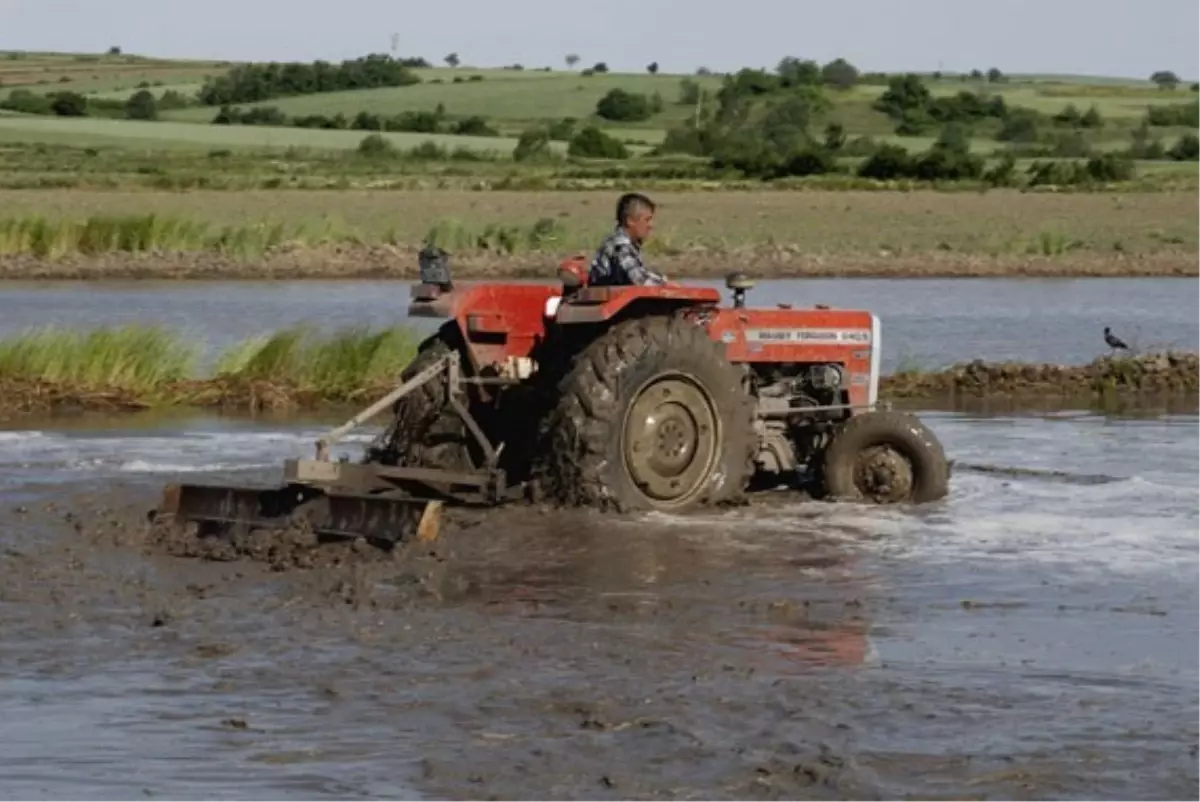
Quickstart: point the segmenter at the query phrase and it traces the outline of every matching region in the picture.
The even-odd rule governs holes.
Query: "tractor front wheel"
[[[824,455],[823,473],[826,495],[832,499],[880,504],[930,502],[944,497],[948,491],[948,465],[942,446],[932,432],[913,415],[890,411],[873,411],[852,417],[837,430]]]
[[[546,472],[553,494],[564,503],[632,510],[684,511],[701,505],[741,501],[752,472],[756,441],[754,425],[755,406],[740,368],[726,360],[722,344],[712,341],[703,328],[681,318],[656,316],[622,322],[596,339],[579,355],[559,385],[559,404],[550,417],[550,466]]]

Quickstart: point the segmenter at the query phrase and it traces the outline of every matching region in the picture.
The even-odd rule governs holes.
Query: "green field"
[[[11,115],[0,118],[0,141],[17,142],[42,142],[79,145],[123,145],[142,148],[150,147],[203,149],[220,148],[283,149],[294,147],[345,150],[357,148],[365,133],[361,131],[329,130],[260,126],[201,125],[177,122],[157,122],[88,118],[67,118],[26,115]],[[510,138],[479,137],[391,132],[382,135],[398,147],[408,149],[430,140],[449,147],[462,147],[475,150],[510,153],[517,142]]]
[[[449,114],[460,116],[478,115],[511,123],[568,117],[585,118],[593,113],[598,101],[613,88],[646,94],[661,93],[667,108],[643,127],[660,128],[666,123],[686,117],[694,109],[673,105],[679,94],[679,76],[620,75],[613,74],[584,77],[575,74],[536,72],[455,70],[463,78],[473,74],[484,75],[484,81],[453,83],[450,70],[442,70],[444,83],[424,83],[407,87],[362,90],[285,98],[251,105],[275,106],[290,116],[342,113],[351,117],[361,111],[390,115],[408,111],[434,111],[441,103]],[[214,110],[208,107],[171,112],[168,118],[204,122],[211,120]],[[711,91],[719,88],[719,78],[705,78],[704,83]]]

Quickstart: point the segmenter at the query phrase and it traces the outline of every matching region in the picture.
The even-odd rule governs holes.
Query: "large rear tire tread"
[[[723,344],[711,340],[703,328],[679,316],[653,316],[621,322],[596,338],[578,354],[558,385],[558,399],[546,422],[547,452],[541,473],[543,488],[561,504],[628,511],[670,508],[677,512],[703,505],[742,503],[753,472],[757,443],[755,427],[756,408],[745,370],[727,361]],[[686,503],[676,504],[657,503],[638,489],[625,466],[621,443],[625,416],[642,384],[665,371],[677,371],[690,377],[705,390],[715,410],[721,433],[713,466],[699,490]]]
[[[911,490],[903,502],[920,504],[939,500],[947,495],[950,469],[942,446],[934,434],[914,415],[897,411],[871,411],[852,417],[837,430],[824,455],[822,475],[826,497],[832,500],[863,502],[872,500],[856,484],[856,465],[861,453],[877,447],[889,447],[906,459],[911,467]]]

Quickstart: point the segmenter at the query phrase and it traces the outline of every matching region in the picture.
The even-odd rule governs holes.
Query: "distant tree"
[[[934,81],[941,81],[943,78],[943,73],[939,70],[933,72],[931,76]]]
[[[609,68],[605,62],[598,62],[591,68],[594,73],[605,73],[609,72]]]
[[[689,78],[685,78],[680,81],[679,105],[695,106],[699,102],[701,95],[701,87],[698,82]]]
[[[701,66],[697,68],[695,74],[698,76],[709,76],[713,74],[710,68],[705,66]]]
[[[987,81],[990,83],[1003,83],[1006,79],[1002,72],[996,67],[991,67],[987,73]]]
[[[1200,82],[1192,83],[1190,88],[1192,92],[1197,93],[1195,92],[1200,92]]]
[[[629,157],[629,152],[623,143],[594,126],[588,126],[575,135],[571,140],[568,146],[568,155],[577,157],[592,158],[624,159]]]
[[[444,62],[451,68],[457,68],[460,63],[460,58],[456,52],[451,52],[444,57]]]
[[[598,116],[610,121],[631,122],[647,120],[653,112],[650,100],[644,95],[636,93],[631,93],[619,88],[613,88],[597,103],[596,112]]]
[[[970,151],[970,137],[968,128],[960,123],[951,122],[942,127],[935,146],[957,153],[965,153]]]
[[[896,75],[889,79],[888,87],[875,101],[873,108],[886,114],[894,120],[900,120],[917,112],[926,113],[933,101],[930,91],[920,76],[914,73],[908,73],[904,75]]]
[[[570,53],[565,56],[565,63],[567,64],[568,68],[573,69],[580,60],[580,56],[574,53]]]
[[[127,119],[144,120],[157,120],[157,102],[155,97],[150,91],[143,89],[130,96],[126,103],[125,111]]]
[[[833,122],[827,125],[824,134],[824,146],[827,150],[835,152],[841,150],[845,144],[846,140],[846,135],[844,127],[841,123]]]
[[[984,74],[980,70],[976,69],[972,69],[969,74],[969,78],[973,81],[978,81],[983,80]]]
[[[824,83],[839,89],[849,89],[857,83],[859,76],[858,69],[841,57],[828,63],[821,68],[821,78]]]
[[[996,140],[1023,143],[1033,143],[1037,141],[1039,136],[1038,123],[1038,116],[1036,112],[1026,109],[1017,109],[1010,113],[1004,121],[996,135]]]
[[[1099,128],[1103,127],[1103,119],[1096,105],[1094,103],[1081,117],[1079,122],[1082,128]]]
[[[121,47],[113,45],[108,49],[107,54],[111,56],[121,55],[122,51]]]
[[[1161,89],[1171,90],[1175,89],[1180,82],[1180,80],[1174,72],[1167,70],[1160,70],[1151,75],[1150,80],[1156,84]]]
[[[277,97],[357,89],[403,86],[421,82],[421,78],[412,71],[418,63],[428,65],[423,59],[394,59],[387,55],[374,54],[335,65],[325,62],[276,64],[250,63],[233,66],[226,74],[206,78],[197,95],[203,105],[218,106],[227,104],[259,102]]]
[[[822,81],[822,72],[820,66],[813,60],[803,60],[789,56],[781,59],[776,68],[780,81],[785,86],[815,85]]]
[[[647,67],[647,71],[652,75],[656,75],[659,70],[659,66],[656,61],[650,63]]]
[[[1072,103],[1067,105],[1059,112],[1053,116],[1054,122],[1061,125],[1073,127],[1080,126],[1082,115],[1076,106]]]

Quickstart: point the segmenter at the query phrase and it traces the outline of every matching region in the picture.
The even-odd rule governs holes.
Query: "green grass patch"
[[[228,349],[218,358],[214,371],[216,377],[286,384],[319,392],[325,396],[347,397],[364,388],[373,388],[397,382],[401,370],[412,358],[420,341],[416,333],[404,326],[375,331],[362,328],[343,329],[324,336],[309,326],[299,326],[238,344]]]
[[[293,393],[333,401],[354,400],[397,384],[400,372],[414,357],[421,336],[405,326],[385,329],[347,328],[323,333],[310,326],[300,326],[236,344],[219,354],[210,371],[199,371],[201,349],[183,335],[153,326],[136,325],[85,331],[48,327],[0,339],[0,385],[35,385],[85,397],[100,394],[120,394],[142,406],[202,404],[230,396],[230,388],[256,388],[250,392],[272,406],[285,405]],[[13,398],[0,403],[0,412],[13,404]],[[235,389],[232,395],[244,401],[246,394]]]
[[[157,327],[132,325],[125,327],[84,332],[58,328],[46,328],[0,340],[0,379],[38,381],[59,385],[92,388],[114,388],[142,394],[154,393],[169,384],[186,380],[193,376],[199,354],[197,349],[181,335]]]

